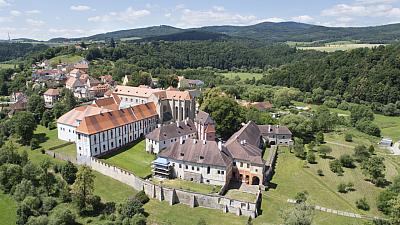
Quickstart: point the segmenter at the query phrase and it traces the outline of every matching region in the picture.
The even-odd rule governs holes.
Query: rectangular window
[[[207,170],[207,174],[210,174],[211,169],[208,165]]]
[[[200,171],[200,169],[201,168],[197,167],[197,171]]]
[[[224,171],[221,171],[221,174],[224,175]]]
[[[78,140],[82,139],[81,138],[81,135],[79,133],[78,135]]]
[[[194,166],[192,166],[192,170],[194,171]]]
[[[185,169],[188,169],[188,165],[185,165]]]
[[[179,168],[182,168],[182,166],[183,165],[179,164]]]
[[[243,167],[243,162],[240,162],[240,167]]]
[[[247,164],[247,168],[250,168],[250,164],[248,162]]]

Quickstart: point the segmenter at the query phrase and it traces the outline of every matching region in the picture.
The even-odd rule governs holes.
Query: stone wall
[[[220,210],[226,213],[230,212],[240,216],[241,215],[254,218],[258,216],[261,202],[261,191],[257,195],[257,200],[254,202],[248,202],[232,199],[216,194],[204,194],[183,190],[170,188],[156,185],[147,180],[144,180],[134,175],[129,172],[114,166],[105,163],[95,158],[85,158],[79,159],[79,162],[90,166],[94,170],[128,185],[139,191],[143,190],[149,197],[157,199],[160,201],[167,201],[171,205],[179,203],[187,205],[191,207],[201,207]]]
[[[45,150],[45,153],[50,156],[54,158],[62,160],[71,162],[75,164],[77,163],[77,159],[74,157],[69,156],[55,152],[56,151]]]

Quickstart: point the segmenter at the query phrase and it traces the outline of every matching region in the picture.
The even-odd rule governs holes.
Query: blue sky
[[[274,22],[289,21],[294,21],[329,26],[364,26],[377,25],[400,22],[400,0],[278,0],[193,0],[189,1],[171,0],[154,0],[148,1],[138,0],[32,0],[0,0],[0,39],[6,39],[8,31],[12,38],[25,37],[43,40],[55,37],[80,37],[110,31],[165,24],[184,28],[191,27],[198,27],[212,25],[248,25],[266,21]]]

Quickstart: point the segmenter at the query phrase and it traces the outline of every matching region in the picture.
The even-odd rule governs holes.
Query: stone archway
[[[260,180],[257,176],[253,176],[252,179],[252,183],[250,184],[255,185],[259,185],[260,184]]]

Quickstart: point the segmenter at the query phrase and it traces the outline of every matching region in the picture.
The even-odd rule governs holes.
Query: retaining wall
[[[167,201],[171,205],[180,203],[194,207],[201,207],[220,210],[226,213],[233,213],[241,217],[241,215],[254,218],[258,216],[261,202],[261,192],[259,191],[257,195],[257,200],[253,202],[240,201],[235,199],[231,199],[217,194],[204,194],[165,187],[151,183],[150,181],[139,178],[129,172],[114,166],[112,166],[92,157],[90,158],[79,158],[79,163],[85,164],[89,165],[92,169],[115,179],[132,187],[137,190],[143,190],[149,197],[157,199],[160,201]]]

